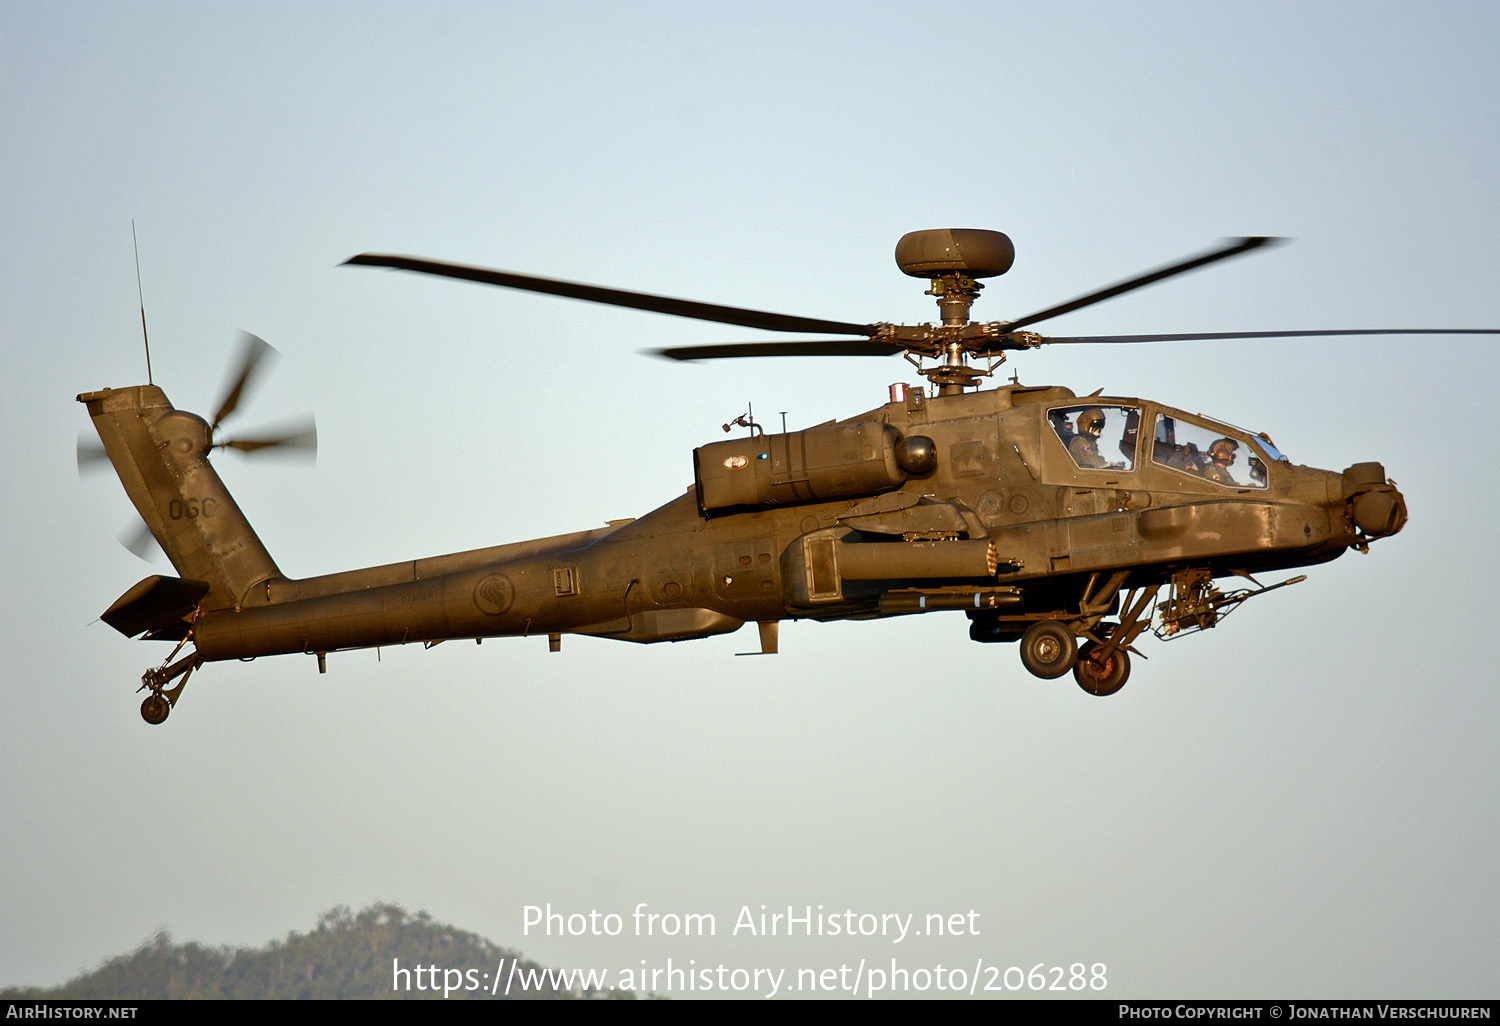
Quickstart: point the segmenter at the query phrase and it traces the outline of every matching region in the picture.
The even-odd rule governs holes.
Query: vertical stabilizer
[[[77,399],[85,403],[108,456],[131,501],[181,577],[210,586],[202,604],[205,609],[234,608],[258,602],[255,589],[282,575],[208,460],[212,444],[210,425],[198,415],[173,408],[162,390],[152,384],[80,394]]]

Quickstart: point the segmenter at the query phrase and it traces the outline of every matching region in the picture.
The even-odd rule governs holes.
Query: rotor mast
[[[930,367],[917,370],[937,387],[940,395],[961,394],[965,387],[974,387],[991,372],[968,365],[967,358],[980,338],[969,320],[970,310],[984,284],[977,279],[998,276],[1009,270],[1015,258],[1011,240],[1001,232],[979,229],[937,229],[908,233],[896,244],[895,257],[899,268],[910,276],[928,279],[931,284],[927,294],[935,296],[941,315],[941,325],[932,330],[932,341],[942,362]]]

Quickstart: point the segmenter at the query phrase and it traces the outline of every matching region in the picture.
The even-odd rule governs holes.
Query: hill
[[[633,998],[628,992],[584,990],[565,984],[565,974],[547,970],[481,937],[435,921],[425,911],[413,915],[396,905],[377,903],[355,914],[340,905],[321,916],[312,932],[294,933],[256,949],[174,943],[168,933],[160,932],[131,953],[110,959],[95,969],[52,989],[10,987],[0,991],[0,1000],[319,999],[446,999],[453,999],[503,997],[532,999]],[[496,975],[503,973],[510,984],[510,994],[489,992]]]

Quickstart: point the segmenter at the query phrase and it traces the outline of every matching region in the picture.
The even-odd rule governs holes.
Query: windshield
[[[1151,459],[1153,463],[1212,483],[1235,488],[1265,488],[1267,484],[1267,466],[1253,448],[1244,443],[1245,433],[1219,424],[1200,424],[1164,414],[1157,417],[1153,439]],[[1275,459],[1283,458],[1263,438],[1256,441]]]
[[[1280,462],[1289,462],[1286,456],[1281,453],[1265,432],[1252,432],[1232,425],[1224,424],[1225,429],[1241,436],[1250,436],[1255,443],[1261,447],[1272,460]]]
[[[1281,462],[1288,462],[1287,457],[1283,455],[1271,441],[1266,434],[1262,433],[1254,436],[1254,440],[1260,445],[1271,459]]]

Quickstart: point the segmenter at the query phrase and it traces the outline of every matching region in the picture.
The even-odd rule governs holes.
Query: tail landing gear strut
[[[156,725],[164,722],[175,705],[192,671],[203,662],[202,657],[195,652],[173,662],[171,661],[186,643],[185,638],[161,667],[149,670],[142,677],[141,691],[149,689],[150,693],[143,701],[140,710],[143,719],[149,724]],[[178,677],[182,679],[173,687],[169,689],[165,686]]]

